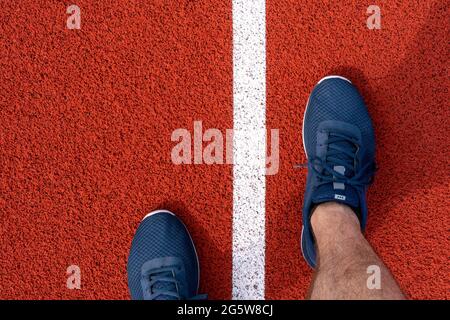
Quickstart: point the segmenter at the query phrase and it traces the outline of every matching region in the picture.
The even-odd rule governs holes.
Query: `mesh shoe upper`
[[[199,280],[198,275],[199,271],[198,260],[194,245],[185,226],[176,216],[169,212],[161,211],[146,217],[140,224],[133,239],[129,255],[127,268],[129,289],[132,299],[188,299],[194,297],[197,293]]]
[[[360,219],[362,228],[365,227],[367,216],[366,191],[374,173],[375,165],[375,140],[373,126],[363,99],[351,82],[341,77],[327,77],[316,85],[310,96],[305,114],[303,126],[303,138],[305,150],[308,158],[308,173],[303,210],[302,250],[304,256],[311,268],[316,266],[316,255],[314,239],[310,224],[310,218],[311,210],[315,204],[328,201],[335,201],[344,203],[352,207]]]

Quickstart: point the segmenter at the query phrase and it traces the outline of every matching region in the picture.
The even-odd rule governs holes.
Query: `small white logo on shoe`
[[[337,194],[336,195],[335,193],[334,198],[338,200],[344,200],[342,201],[346,200],[346,196]]]

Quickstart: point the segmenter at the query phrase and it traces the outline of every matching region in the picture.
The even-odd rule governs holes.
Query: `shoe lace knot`
[[[361,165],[357,156],[360,149],[360,144],[357,139],[345,133],[329,132],[327,144],[327,150],[326,155],[322,158],[313,158],[308,161],[308,168],[315,171],[321,181],[319,185],[332,182],[337,183],[342,183],[353,186],[363,186],[372,183],[374,174],[376,170],[376,165],[372,162]]]

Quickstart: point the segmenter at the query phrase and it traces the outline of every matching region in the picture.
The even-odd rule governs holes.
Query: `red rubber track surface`
[[[301,137],[303,114],[310,92],[319,79],[328,74],[339,74],[349,78],[360,90],[364,96],[375,125],[377,141],[377,159],[379,170],[369,194],[369,220],[366,234],[370,242],[389,268],[408,297],[417,299],[430,298],[450,298],[448,259],[450,255],[449,234],[449,144],[450,112],[448,106],[448,26],[445,22],[448,16],[448,1],[379,1],[375,3],[362,1],[322,1],[267,0],[267,127],[280,129],[280,173],[267,179],[267,235],[266,298],[301,299],[306,297],[312,273],[302,258],[300,250],[301,212],[306,174],[305,169],[293,169],[294,164],[306,162]],[[366,23],[366,10],[371,3],[381,7],[382,30],[368,30]]]
[[[82,30],[66,30],[66,8],[73,2],[59,1],[0,1],[0,298],[32,299],[127,299],[126,262],[131,239],[140,220],[149,211],[163,207],[173,210],[183,219],[193,236],[201,261],[201,291],[208,293],[210,298],[227,299],[231,297],[231,263],[232,167],[227,165],[174,166],[170,160],[172,130],[185,127],[192,133],[194,120],[202,120],[204,128],[232,129],[232,32],[231,1],[74,1],[81,8]],[[280,172],[267,178],[266,219],[266,299],[304,299],[313,274],[303,261],[300,250],[301,210],[306,171],[292,167],[306,161],[301,140],[303,113],[310,92],[315,83],[326,74],[335,73],[348,77],[359,87],[367,102],[376,127],[378,172],[369,194],[369,218],[367,237],[410,298],[449,298],[449,176],[448,41],[448,1],[378,1],[382,11],[382,30],[367,30],[366,9],[371,3],[360,1],[267,0],[267,128],[280,128]],[[82,273],[82,290],[67,290],[65,269],[72,264],[80,265]]]
[[[186,128],[193,133],[193,120],[202,120],[204,128],[232,129],[232,46],[231,3],[200,1],[74,1],[81,9],[81,30],[67,30],[66,25],[66,8],[74,2],[60,1],[0,1],[0,122],[0,234],[1,238],[0,267],[1,298],[88,298],[129,299],[126,274],[126,263],[130,244],[138,223],[151,210],[163,207],[173,210],[184,220],[196,243],[202,265],[202,290],[214,298],[231,298],[231,229],[232,189],[231,166],[186,165],[177,167],[171,163],[171,132],[178,128]],[[66,285],[66,268],[71,264],[80,265],[82,290],[67,290]]]

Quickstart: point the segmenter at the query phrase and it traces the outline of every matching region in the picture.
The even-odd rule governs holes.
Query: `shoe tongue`
[[[312,202],[316,204],[332,201],[342,203],[354,208],[359,208],[360,206],[359,197],[357,191],[351,186],[345,184],[339,183],[334,183],[330,182],[319,186],[315,191],[312,198]]]
[[[173,292],[177,292],[177,289],[175,284],[171,282],[165,281],[158,281],[153,285],[153,289]],[[154,300],[172,300],[175,298],[174,297],[166,295],[160,295]],[[158,274],[158,276],[164,276],[171,277],[173,276],[171,272],[166,272]]]

